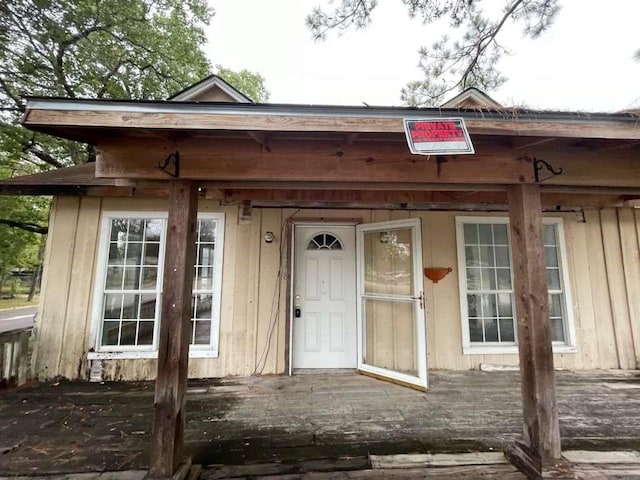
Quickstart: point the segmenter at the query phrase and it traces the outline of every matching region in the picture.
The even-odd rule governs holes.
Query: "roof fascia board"
[[[428,118],[461,117],[467,120],[473,119],[502,120],[513,122],[523,121],[543,121],[582,124],[621,122],[636,125],[640,130],[640,117],[631,113],[591,113],[554,111],[518,110],[466,110],[442,108],[366,107],[317,105],[263,104],[244,103],[143,101],[110,101],[33,97],[26,97],[28,110],[75,111],[90,111],[97,114],[103,112],[120,112],[166,114],[206,114],[256,115],[298,117],[333,117],[378,118]]]

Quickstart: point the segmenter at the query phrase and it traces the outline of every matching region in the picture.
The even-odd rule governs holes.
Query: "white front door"
[[[355,368],[357,364],[356,287],[355,230],[353,226],[332,226],[296,226],[295,231],[293,297],[293,356],[292,360],[293,368]]]

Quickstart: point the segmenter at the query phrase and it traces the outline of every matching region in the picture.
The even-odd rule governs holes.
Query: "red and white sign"
[[[450,154],[475,154],[474,149],[464,122],[463,118],[436,118],[422,120],[404,119],[405,132],[411,153],[425,155]]]

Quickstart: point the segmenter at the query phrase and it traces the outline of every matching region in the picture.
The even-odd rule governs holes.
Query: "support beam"
[[[558,463],[561,457],[560,433],[555,391],[555,381],[545,264],[542,236],[541,194],[539,185],[514,185],[509,188],[510,225],[513,261],[515,303],[518,321],[517,326],[524,424],[524,444],[508,450],[507,456],[520,467],[529,464],[542,476],[542,471]]]
[[[148,478],[171,478],[186,460],[184,449],[185,408],[190,327],[193,272],[196,256],[197,185],[193,181],[173,180],[170,186],[166,249],[163,281],[164,289],[161,308],[158,356],[158,368],[155,389],[154,411],[150,470]]]

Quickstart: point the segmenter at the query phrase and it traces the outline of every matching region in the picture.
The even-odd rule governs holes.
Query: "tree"
[[[19,124],[25,109],[24,96],[112,99],[165,99],[209,74],[210,65],[201,47],[206,41],[204,29],[214,13],[205,0],[13,0],[0,2],[0,178],[22,175],[83,163],[92,159],[94,151],[86,145],[28,131]],[[13,267],[20,265],[20,252],[30,251],[38,236],[30,232],[45,232],[47,209],[39,199],[28,198],[0,197],[0,280],[12,263]],[[261,77],[256,75],[256,95],[265,95]],[[244,71],[239,74],[240,79],[250,81],[252,73]]]
[[[477,87],[484,90],[495,90],[507,80],[498,70],[499,61],[506,50],[497,40],[508,23],[521,25],[525,37],[536,38],[548,29],[560,10],[559,0],[504,0],[503,8],[497,14],[488,14],[480,8],[487,5],[487,0],[402,0],[411,18],[420,17],[424,24],[431,24],[440,20],[447,20],[452,32],[459,33],[458,37],[444,36],[429,47],[422,47],[419,51],[419,66],[425,75],[423,79],[408,83],[401,93],[402,100],[412,106],[440,104],[446,94],[455,90],[463,90],[469,87]],[[372,13],[377,5],[377,0],[342,0],[333,10],[327,12],[318,6],[307,18],[307,24],[316,39],[323,39],[332,30],[343,31],[350,28],[363,29],[370,25]]]
[[[263,76],[245,69],[238,72],[222,67],[218,65],[218,75],[238,90],[246,95],[254,101],[260,103],[266,103],[269,99],[269,93],[264,84],[265,80]]]

